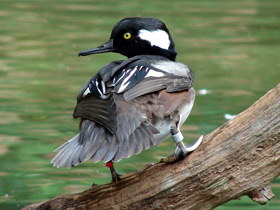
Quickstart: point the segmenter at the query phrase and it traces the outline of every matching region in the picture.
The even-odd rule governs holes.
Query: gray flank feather
[[[83,145],[80,145],[79,149],[77,150],[72,159],[72,166],[76,166],[80,163],[81,163],[80,157],[79,157],[83,148]]]
[[[125,156],[126,158],[126,151],[128,151],[128,139],[122,139],[122,141],[121,139],[118,147],[118,152],[117,150],[116,154],[114,158],[114,161],[117,162],[124,158]]]
[[[77,145],[78,145],[78,138],[75,138],[74,141],[72,139],[70,140],[71,142],[61,149],[57,155],[53,158],[51,162],[53,163],[55,167],[62,167],[66,166],[66,163],[70,155],[72,154],[73,150],[75,150]]]
[[[143,95],[164,89],[164,88],[167,87],[166,83],[170,80],[167,78],[158,78],[154,79],[148,78],[150,79],[145,79],[124,93],[124,97],[126,101],[129,101],[139,96]]]
[[[128,153],[127,157],[129,157],[133,155],[135,150],[137,146],[137,140],[135,134],[135,132],[133,132],[129,137],[129,146]]]
[[[83,145],[79,145],[75,146],[76,147],[72,150],[72,154],[71,152],[68,158],[68,159],[65,164],[67,168],[69,168],[73,167],[74,163],[73,165],[73,160],[74,156],[78,153],[78,150],[81,150],[81,146]]]
[[[146,127],[148,126],[143,126],[145,125],[141,126],[141,131],[139,132],[143,132],[143,135],[141,135],[145,137],[142,139],[143,143],[143,150],[146,150],[150,148],[150,141],[149,136],[152,135],[151,131]]]
[[[104,140],[105,140],[105,128],[101,127],[101,126],[96,124],[95,126],[95,130],[94,131],[91,135],[84,147],[86,152],[85,160],[91,159],[95,157],[96,152],[100,149],[102,145]]]
[[[108,151],[106,156],[101,160],[104,162],[108,162],[113,159],[118,149],[118,146],[116,142],[116,137],[112,135],[108,136],[110,135],[107,135],[107,139],[110,139],[110,147],[109,151]]]
[[[105,139],[104,139],[102,144],[100,148],[99,148],[91,159],[93,162],[97,162],[103,159],[107,153],[108,152],[108,148],[110,148],[110,147],[107,140]]]
[[[142,123],[145,124],[147,127],[148,125],[149,130],[154,134],[157,134],[161,132],[154,126],[150,123],[148,122],[144,122],[146,123]]]
[[[136,129],[134,133],[136,141],[137,145],[136,143],[136,147],[134,153],[135,154],[139,154],[143,149],[142,137],[140,132],[139,129]]]
[[[87,160],[91,158],[92,156],[100,146],[98,148],[98,143],[96,143],[97,137],[99,136],[98,131],[100,130],[96,127],[98,126],[94,126],[92,130],[92,134],[90,135],[89,139],[85,141],[83,145],[82,149],[83,148],[80,154],[80,159],[82,162]],[[94,146],[95,150],[93,148]]]

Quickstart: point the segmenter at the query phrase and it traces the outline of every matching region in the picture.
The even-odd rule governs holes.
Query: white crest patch
[[[150,31],[143,29],[142,28],[139,32],[138,36],[142,39],[147,41],[151,43],[151,46],[156,46],[167,50],[169,48],[170,44],[169,36],[165,31],[161,30]]]

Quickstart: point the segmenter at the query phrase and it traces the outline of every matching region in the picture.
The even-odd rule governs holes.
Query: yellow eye
[[[125,38],[123,39],[130,39],[132,35],[130,34],[132,33],[126,32],[128,33],[124,33],[123,37]]]

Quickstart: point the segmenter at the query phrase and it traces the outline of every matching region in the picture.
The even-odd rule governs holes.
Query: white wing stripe
[[[102,97],[103,94],[98,87],[98,83],[99,84],[97,80],[96,80],[95,84],[96,82],[96,87],[101,97]]]
[[[129,74],[127,77],[128,78],[125,78],[122,84],[126,84],[129,79],[131,79],[131,78],[135,72],[136,72],[138,67],[136,66]]]
[[[84,91],[83,96],[84,97],[90,93],[92,92],[90,90],[89,87]]]
[[[130,82],[126,83],[128,84],[122,85],[121,86],[118,91],[118,93],[120,93],[128,86]]]
[[[114,86],[126,75],[126,71],[124,68],[123,71],[121,72],[123,72],[120,78],[116,81],[115,82],[115,78],[114,78],[112,86]],[[130,69],[126,70],[129,71],[130,71]]]
[[[164,73],[156,71],[152,69],[150,69],[150,70],[146,76],[145,77],[145,78],[150,77],[163,77],[166,75]]]
[[[129,79],[131,79],[131,78],[136,71],[137,71],[138,67],[137,65],[132,71],[130,70],[131,71],[124,80],[121,84],[119,89],[118,92],[119,93],[123,91],[124,89],[125,91],[125,89],[130,83]]]
[[[126,77],[123,81],[121,85],[121,86],[127,82],[131,77],[135,71],[136,69],[137,71],[137,65],[131,72],[131,69],[128,70],[130,71],[129,75],[126,76]]]
[[[106,88],[105,84],[103,80],[101,80],[101,82],[103,94],[106,94]]]

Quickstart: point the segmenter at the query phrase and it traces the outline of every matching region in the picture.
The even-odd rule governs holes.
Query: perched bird
[[[177,159],[196,149],[202,141],[202,136],[192,145],[187,147],[182,143],[183,137],[179,129],[190,113],[195,99],[194,82],[194,75],[191,69],[186,65],[175,61],[176,56],[175,45],[165,24],[160,20],[153,18],[132,17],[123,19],[114,26],[109,41],[97,48],[81,51],[78,56],[110,52],[120,53],[129,59],[114,61],[102,67],[96,75],[83,85],[77,98],[77,104],[73,114],[73,118],[80,118],[80,133],[57,149],[58,153],[51,161],[55,167],[66,167],[70,168],[90,159],[94,162],[104,161],[111,170],[113,181],[118,181],[120,177],[114,168],[113,163],[153,147],[171,136],[177,145],[174,156]]]

